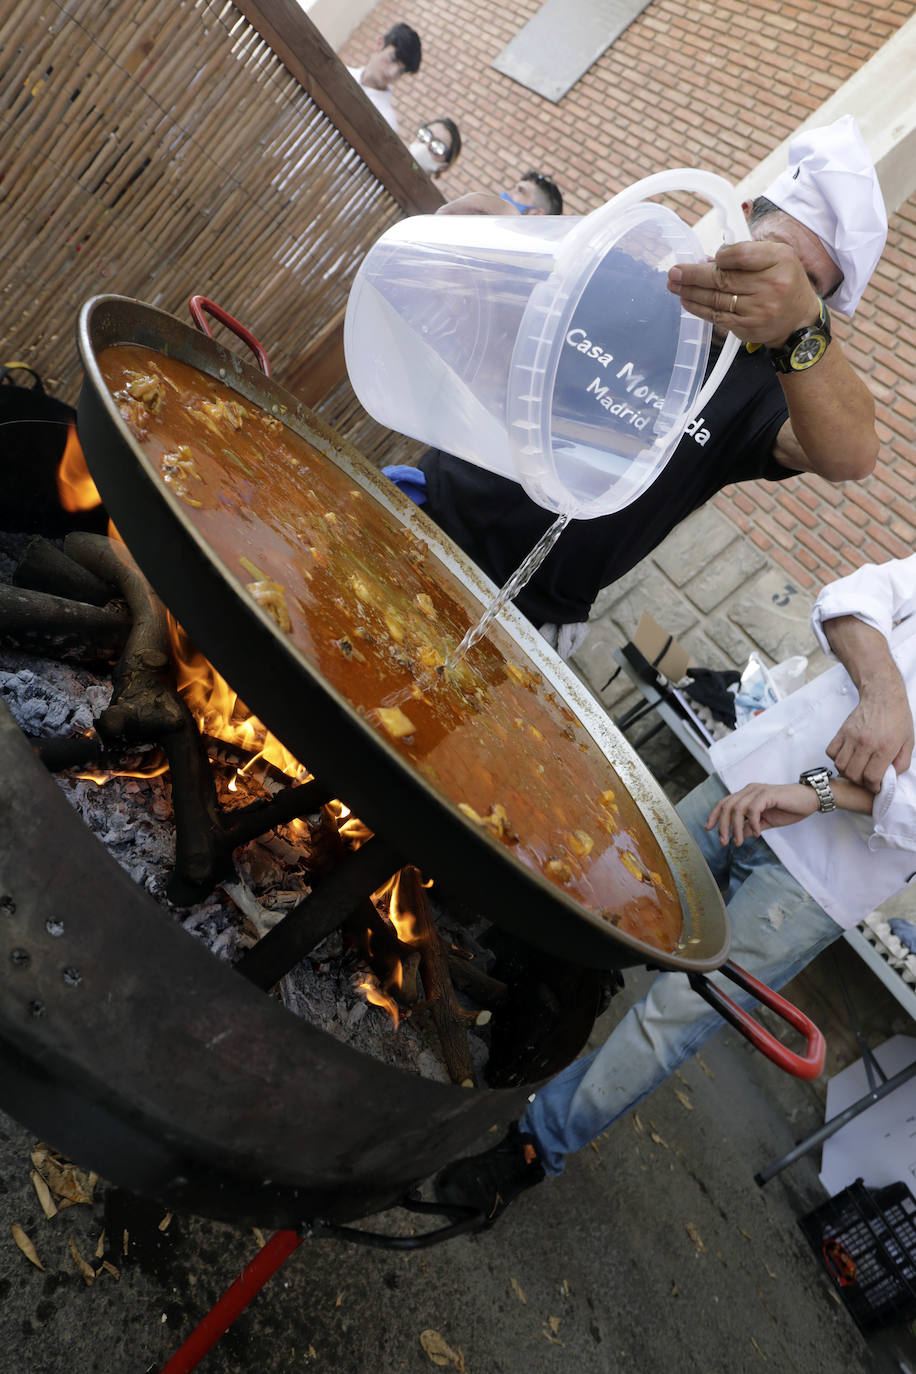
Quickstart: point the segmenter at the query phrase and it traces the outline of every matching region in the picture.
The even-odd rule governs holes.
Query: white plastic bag
[[[740,727],[780,699],[769,670],[763,663],[758,654],[754,651],[750,655],[739,681],[735,700],[736,718],[736,729]]]
[[[772,683],[780,700],[786,697],[804,684],[808,663],[807,657],[803,655],[794,655],[771,667],[769,671]]]

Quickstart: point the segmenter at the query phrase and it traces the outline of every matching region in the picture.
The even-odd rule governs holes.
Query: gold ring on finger
[[[735,314],[737,306],[738,300],[738,294],[736,293],[732,295],[728,313]]]

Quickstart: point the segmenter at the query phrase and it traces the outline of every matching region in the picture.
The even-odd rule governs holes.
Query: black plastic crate
[[[800,1220],[801,1229],[832,1279],[843,1302],[864,1334],[916,1316],[916,1201],[905,1184],[897,1183],[878,1190],[869,1190],[860,1179]]]

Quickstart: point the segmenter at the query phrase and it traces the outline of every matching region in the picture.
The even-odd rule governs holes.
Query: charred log
[[[112,599],[112,590],[107,583],[86,569],[56,546],[40,536],[35,536],[27,546],[12,578],[15,585],[28,589],[47,593],[74,601],[101,607]]]
[[[379,888],[401,865],[398,852],[375,835],[320,881],[309,896],[289,913],[235,964],[236,970],[264,991],[268,990],[323,939],[345,922],[367,893]]]
[[[454,986],[467,994],[481,1006],[492,1010],[503,1005],[508,999],[509,991],[506,983],[489,975],[476,967],[471,961],[447,948],[446,953],[446,961]]]
[[[27,647],[44,646],[49,638],[53,640],[55,650],[80,649],[90,646],[95,657],[114,657],[121,651],[130,634],[130,619],[122,612],[67,599],[22,587],[0,584],[0,633]]]

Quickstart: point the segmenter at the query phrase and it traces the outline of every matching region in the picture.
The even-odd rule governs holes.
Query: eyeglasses
[[[441,140],[433,137],[432,133],[429,127],[425,126],[418,130],[417,137],[420,142],[428,146],[431,153],[438,158],[448,158],[450,151],[449,146]]]

